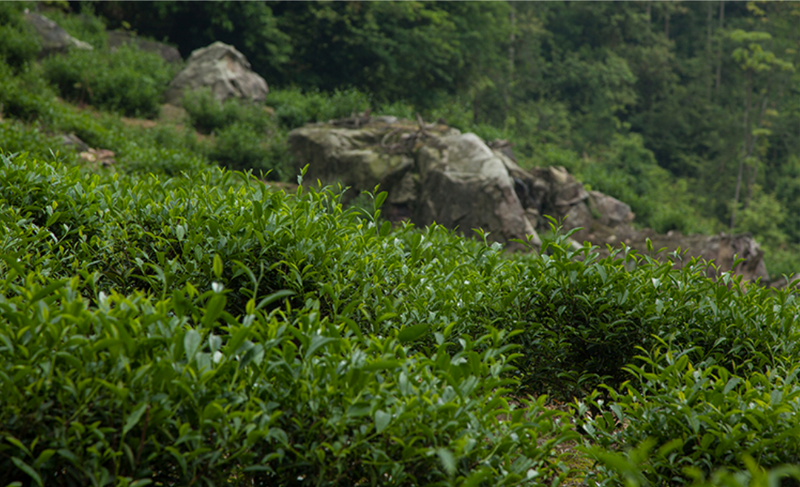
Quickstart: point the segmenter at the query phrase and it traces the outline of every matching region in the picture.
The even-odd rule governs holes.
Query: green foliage
[[[696,206],[690,205],[694,198],[688,190],[687,182],[683,180],[676,180],[665,170],[657,165],[652,152],[644,147],[642,138],[636,134],[630,134],[623,136],[615,134],[607,149],[601,152],[598,160],[591,160],[586,157],[580,158],[569,151],[557,150],[544,152],[544,165],[563,165],[580,180],[590,185],[594,189],[615,197],[629,204],[636,215],[636,221],[643,226],[650,227],[660,233],[665,233],[670,230],[677,230],[686,233],[709,233],[715,229],[714,222],[702,216]]]
[[[275,108],[275,116],[279,124],[288,129],[293,129],[312,122],[325,122],[363,112],[370,108],[370,98],[362,92],[355,89],[336,90],[330,95],[317,90],[304,92],[297,88],[283,89],[269,92],[266,103],[270,106]]]
[[[0,60],[12,67],[17,72],[21,71],[36,58],[41,47],[41,43],[37,35],[24,19],[23,14],[26,5],[22,2],[3,2],[0,6]]]
[[[206,152],[209,158],[228,168],[235,170],[251,170],[257,173],[266,173],[272,171],[270,179],[288,180],[294,175],[289,173],[291,158],[287,143],[287,132],[276,125],[275,116],[269,112],[269,108],[259,103],[252,103],[236,99],[231,99],[221,103],[215,99],[209,90],[201,89],[186,94],[181,102],[189,114],[192,125],[201,133],[213,133],[215,137]]]
[[[269,152],[264,145],[263,137],[249,129],[247,125],[239,123],[235,123],[217,132],[215,142],[209,153],[210,159],[218,162],[223,166],[233,170],[251,170],[265,172],[271,169],[269,161]]]
[[[44,75],[59,91],[63,97],[79,103],[87,103],[100,108],[121,113],[130,116],[153,117],[158,115],[163,91],[174,74],[174,68],[169,66],[158,54],[141,51],[136,46],[124,45],[111,52],[101,52],[73,50],[63,56],[52,57],[43,61]]]
[[[127,127],[115,114],[75,108],[55,98],[45,74],[65,97],[124,113],[154,116],[170,73],[162,62],[130,48],[105,52],[103,21],[86,8],[82,17],[49,11],[73,35],[96,45],[92,53],[75,52],[34,65],[34,49],[11,35],[26,35],[17,4],[0,4],[0,101],[5,119],[0,123],[0,358],[0,485],[189,485],[558,485],[580,473],[557,452],[580,432],[587,485],[795,485],[798,473],[798,306],[793,293],[763,289],[725,272],[714,282],[715,267],[674,253],[665,264],[623,248],[601,260],[592,246],[575,249],[554,229],[539,253],[507,256],[499,244],[463,239],[436,225],[422,230],[381,220],[385,193],[363,195],[349,208],[341,207],[342,188],[317,188],[305,182],[294,194],[280,193],[247,172],[208,169],[208,158],[234,169],[266,171],[288,180],[287,130],[364,111],[445,121],[461,130],[514,141],[521,163],[563,165],[593,187],[630,203],[640,223],[658,230],[717,231],[729,209],[739,161],[745,161],[736,231],[752,231],[765,246],[772,273],[796,271],[797,131],[794,4],[726,4],[726,28],[719,28],[704,4],[563,4],[217,4],[98,5],[98,12],[127,12],[134,24],[152,21],[154,32],[180,32],[186,38],[235,41],[255,65],[297,88],[272,90],[266,104],[214,101],[209,92],[190,93],[184,101],[194,129]],[[95,148],[112,149],[118,162],[110,169],[81,165],[54,134],[72,132]],[[750,152],[741,152],[742,121],[750,124]],[[571,413],[557,412],[546,395],[573,404]]]
[[[181,103],[188,113],[192,124],[201,133],[208,134],[218,130],[225,129],[237,123],[245,125],[252,131],[263,133],[270,127],[269,116],[264,106],[258,103],[253,103],[233,98],[222,103],[215,99],[209,89],[199,89],[185,94]]]
[[[633,206],[640,224],[662,231],[715,232],[730,228],[732,210],[750,205],[757,184],[781,206],[783,219],[772,236],[790,246],[798,243],[796,200],[792,159],[800,150],[798,77],[798,9],[796,3],[633,3],[629,2],[361,3],[204,4],[200,9],[177,3],[150,5],[92,3],[115,27],[126,21],[142,33],[176,41],[184,54],[218,39],[240,48],[272,87],[298,87],[270,95],[281,126],[290,128],[366,109],[408,118],[418,113],[431,122],[441,117],[460,130],[513,141],[519,161],[526,165],[549,163],[554,150],[569,159],[579,171],[595,188],[610,192]],[[313,94],[340,89],[358,90],[367,100],[332,115]],[[758,234],[757,228],[737,227]],[[800,266],[782,258],[786,266]]]
[[[26,121],[30,121],[49,114],[53,109],[53,103],[54,93],[51,87],[42,79],[40,69],[31,69],[15,77],[12,67],[0,61],[0,106],[0,112],[5,116],[9,116]]]
[[[675,353],[657,347],[647,356],[639,357],[641,363],[627,367],[635,378],[619,391],[610,390],[610,406],[598,401],[590,402],[602,412],[587,420],[587,408],[579,402],[575,412],[580,426],[599,447],[611,449],[615,445],[624,445],[632,449],[653,449],[639,473],[651,485],[685,485],[689,476],[705,478],[720,468],[744,469],[752,464],[767,469],[800,462],[799,425],[797,419],[800,390],[796,380],[797,368],[788,362],[762,372],[731,374],[726,364],[715,365],[713,360],[692,365],[690,350]],[[602,469],[591,485],[622,485],[621,478],[609,474],[613,468]],[[604,450],[595,447],[594,455]]]
[[[108,23],[110,28],[132,28],[140,34],[160,40],[166,39],[178,45],[183,56],[187,58],[192,51],[218,41],[232,45],[245,55],[256,71],[272,83],[275,76],[289,61],[292,50],[292,39],[279,25],[279,20],[272,13],[273,6],[263,2],[219,2],[196,4],[177,2],[162,2],[152,4],[85,2],[93,7]]]
[[[208,166],[205,154],[207,150],[197,139],[193,132],[182,131],[170,126],[153,129],[126,127],[117,116],[78,109],[57,99],[53,91],[43,78],[41,67],[32,67],[16,76],[8,65],[0,63],[0,102],[3,114],[20,120],[3,122],[3,127],[0,133],[0,149],[6,152],[27,152],[36,157],[49,160],[56,154],[60,157],[73,157],[64,148],[60,138],[47,135],[53,133],[73,133],[90,146],[112,150],[118,163],[116,168],[124,171],[176,175],[182,172],[194,173]],[[274,160],[283,149],[279,146],[270,152],[270,160]],[[23,121],[29,125],[23,125],[18,122]]]
[[[59,159],[70,157],[63,149],[59,152],[59,148],[62,143],[57,137],[50,137],[45,134],[39,129],[35,127],[31,128],[19,123],[2,121],[0,124],[0,154],[17,153],[26,153],[46,160]]]
[[[2,365],[0,383],[7,401],[0,415],[5,426],[0,451],[0,481],[50,483],[57,479],[76,485],[145,481],[186,484],[193,479],[228,484],[233,479],[259,485],[294,485],[299,479],[325,485],[371,484],[420,485],[488,482],[494,485],[533,485],[564,476],[552,448],[573,436],[562,413],[544,408],[545,397],[517,408],[505,396],[513,387],[511,333],[487,328],[470,338],[452,326],[442,327],[424,296],[392,302],[380,283],[390,284],[398,273],[406,272],[409,292],[439,264],[428,260],[438,247],[425,242],[450,241],[456,255],[477,247],[438,229],[424,237],[408,228],[409,261],[400,240],[341,207],[329,191],[282,195],[245,175],[213,171],[194,178],[127,178],[93,175],[20,157],[3,159],[0,181],[1,218],[15,232],[1,237],[3,279],[0,283],[0,341]],[[377,279],[353,279],[353,272]],[[379,254],[395,259],[384,266]]]

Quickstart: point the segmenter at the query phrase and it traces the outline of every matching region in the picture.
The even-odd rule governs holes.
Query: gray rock
[[[266,81],[250,69],[250,64],[242,54],[232,46],[219,42],[215,42],[209,46],[193,51],[186,64],[185,68],[177,74],[170,84],[165,95],[166,101],[172,104],[179,105],[185,92],[205,87],[209,88],[216,99],[222,101],[234,97],[256,101],[264,101],[268,92],[268,87]]]
[[[599,215],[599,220],[601,224],[613,227],[620,225],[631,223],[635,216],[631,210],[630,206],[612,197],[597,191],[590,191],[591,203],[592,207]]]
[[[123,30],[114,30],[108,32],[108,45],[112,50],[127,44],[133,44],[143,51],[156,53],[163,58],[166,62],[175,64],[183,61],[179,51],[174,47],[160,42],[141,39],[134,34]]]
[[[493,150],[474,134],[463,134],[446,126],[399,120],[395,121],[360,116],[358,125],[338,123],[309,125],[292,131],[288,139],[295,157],[296,171],[307,165],[306,182],[340,183],[353,189],[345,194],[345,202],[364,190],[372,191],[377,184],[389,194],[383,214],[393,221],[409,220],[420,226],[436,223],[474,237],[473,229],[480,228],[489,233],[489,240],[503,243],[510,249],[520,248],[513,240],[529,239],[533,245],[542,245],[536,229],[550,229],[545,215],[560,220],[564,231],[578,229],[568,242],[572,249],[580,249],[586,240],[597,246],[601,255],[609,255],[608,247],[627,245],[643,253],[647,252],[647,238],[657,248],[666,247],[667,251],[654,257],[664,260],[677,248],[687,251],[686,260],[697,257],[716,261],[719,269],[729,271],[735,254],[746,260],[733,271],[750,280],[767,279],[762,250],[749,235],[719,236],[667,234],[659,236],[650,230],[639,230],[631,226],[634,216],[629,205],[601,192],[589,191],[562,167],[521,169],[499,143]]]
[[[675,263],[675,267],[679,267],[688,263],[691,258],[699,258],[708,261],[714,261],[717,270],[709,269],[708,275],[715,278],[724,272],[733,271],[749,281],[761,280],[763,284],[769,284],[769,276],[763,259],[764,252],[750,234],[731,235],[727,234],[711,235],[683,235],[679,232],[670,232],[663,235],[657,234],[651,230],[644,230],[627,241],[627,245],[641,253],[647,254],[647,239],[651,241],[654,251],[665,249],[656,256],[662,261],[670,257]],[[679,259],[669,255],[679,249],[685,255]],[[736,258],[745,260],[734,269],[732,265]]]
[[[441,163],[430,166],[422,180],[422,186],[414,222],[420,225],[427,225],[435,222],[468,235],[473,235],[473,229],[480,228],[489,233],[489,240],[510,244],[512,239],[523,239],[530,234],[538,239],[533,227],[527,219],[514,189],[514,183],[502,160],[475,134],[468,133],[443,137],[438,142],[446,147],[442,152]]]
[[[540,243],[535,226],[526,216],[514,189],[514,182],[501,158],[474,134],[463,134],[446,126],[375,117],[356,127],[335,121],[328,124],[316,124],[293,130],[289,136],[289,142],[295,155],[296,171],[307,165],[306,181],[321,181],[326,184],[339,183],[352,189],[342,198],[346,202],[364,190],[372,191],[377,184],[389,193],[384,214],[395,220],[408,219],[421,226],[435,222],[472,236],[474,227],[489,232],[489,240],[507,243],[512,239],[522,239],[529,235],[535,244]]]
[[[40,55],[43,57],[51,54],[67,52],[70,49],[93,50],[92,46],[71,36],[55,22],[42,15],[26,10],[25,14],[25,18],[30,25],[32,25],[35,31],[41,39],[41,48]]]

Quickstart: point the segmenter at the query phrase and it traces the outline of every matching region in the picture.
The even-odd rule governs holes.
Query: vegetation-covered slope
[[[546,241],[540,254],[509,255],[482,239],[463,239],[441,228],[392,227],[379,217],[384,194],[363,197],[360,207],[342,208],[338,189],[307,185],[288,195],[239,168],[281,169],[281,137],[290,126],[367,108],[368,97],[356,90],[326,94],[279,89],[271,95],[272,117],[261,106],[214,103],[202,92],[186,101],[188,129],[165,122],[145,129],[118,115],[151,102],[150,91],[133,91],[123,106],[90,100],[107,111],[96,111],[55,82],[74,68],[89,80],[117,55],[148,61],[142,52],[77,54],[39,64],[17,39],[26,34],[15,4],[1,4],[2,32],[0,158],[0,484],[7,485],[555,485],[583,482],[594,485],[796,485],[800,480],[797,302],[794,293],[747,286],[729,274],[716,283],[704,278],[706,264],[672,256],[678,268],[626,251],[600,260],[589,245],[576,252],[559,236]],[[60,135],[71,131],[93,147],[114,150],[115,164],[90,164],[62,146]],[[102,38],[94,17],[65,17],[64,26]],[[571,150],[549,145],[550,153],[572,155]],[[83,105],[76,106],[55,97],[56,92]],[[619,144],[637,144],[630,136],[619,136]],[[169,69],[151,57],[155,69]]]
[[[695,262],[678,271],[637,256],[597,261],[587,246],[580,261],[553,241],[543,254],[506,258],[498,247],[459,238],[436,226],[423,232],[407,227],[393,231],[370,214],[342,209],[330,190],[286,196],[243,174],[205,170],[194,176],[90,174],[20,156],[2,158],[2,319],[0,323],[3,443],[0,448],[4,484],[14,481],[75,485],[138,482],[290,485],[296,483],[426,485],[433,482],[540,483],[574,475],[552,447],[575,437],[567,413],[544,408],[546,391],[556,398],[587,397],[595,419],[576,401],[574,418],[601,460],[621,446],[659,448],[638,474],[660,484],[692,466],[706,472],[725,466],[739,468],[752,456],[763,468],[798,462],[796,373],[796,304],[792,294],[750,289],[733,279],[730,288],[707,280]],[[621,481],[618,462],[594,470],[596,480]],[[526,394],[540,397],[526,407]]]

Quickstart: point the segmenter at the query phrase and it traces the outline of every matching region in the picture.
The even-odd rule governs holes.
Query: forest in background
[[[62,14],[66,29],[102,46],[105,29],[121,28],[176,45],[183,56],[218,39],[238,47],[273,90],[266,104],[276,108],[280,125],[291,128],[316,119],[300,113],[367,109],[412,119],[417,112],[430,121],[443,118],[451,125],[489,139],[509,139],[522,166],[563,165],[588,185],[629,203],[637,215],[637,223],[663,233],[674,229],[685,233],[752,232],[765,249],[770,275],[792,274],[800,268],[800,157],[800,108],[797,71],[800,7],[797,3],[737,2],[528,2],[343,2],[321,3],[299,2],[49,2],[52,17],[60,9],[82,14],[83,24]],[[87,62],[77,54],[63,66],[50,61],[46,76],[68,98],[84,97],[75,91],[74,65]],[[260,135],[230,126],[227,136],[236,145]],[[268,140],[275,161],[288,155],[279,137]],[[272,177],[294,178],[277,170]]]
[[[94,2],[90,6],[114,28],[125,28],[177,45],[183,56],[218,39],[239,48],[273,88],[298,88],[305,91],[355,89],[367,94],[372,106],[390,107],[400,115],[421,114],[445,118],[451,125],[490,138],[507,138],[514,142],[517,155],[526,165],[564,165],[593,187],[623,199],[637,209],[637,221],[660,232],[753,232],[768,252],[772,274],[797,271],[800,263],[794,256],[800,248],[800,83],[797,70],[800,36],[800,4],[791,2],[244,2],[240,3],[124,2]],[[75,10],[89,6],[72,1]]]

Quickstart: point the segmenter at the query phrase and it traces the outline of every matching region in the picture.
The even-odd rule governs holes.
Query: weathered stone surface
[[[206,87],[210,89],[214,97],[221,101],[233,97],[258,101],[263,101],[268,93],[268,87],[266,81],[250,69],[250,64],[242,54],[232,46],[220,42],[216,42],[206,47],[193,51],[187,62],[185,67],[171,82],[165,95],[166,101],[172,104],[179,105],[184,93],[193,90]]]
[[[491,240],[506,243],[514,239],[521,239],[536,232],[527,220],[521,204],[514,190],[514,184],[502,160],[493,153],[480,138],[473,133],[444,136],[439,141],[444,147],[440,164],[430,167],[422,182],[422,189],[415,217],[416,224],[427,225],[436,222],[470,236],[477,227],[487,231]]]
[[[768,279],[760,246],[748,235],[658,235],[650,230],[638,230],[631,225],[634,216],[628,204],[597,191],[589,191],[562,167],[551,167],[522,170],[508,153],[509,146],[498,143],[492,149],[473,133],[463,134],[446,126],[375,117],[363,114],[342,121],[309,125],[290,132],[289,141],[295,155],[296,171],[308,164],[307,182],[337,183],[353,188],[345,194],[345,201],[378,184],[389,193],[383,214],[393,221],[408,219],[421,226],[437,223],[470,236],[474,235],[473,229],[480,228],[489,233],[489,240],[501,242],[511,249],[520,247],[512,240],[530,238],[535,245],[541,245],[536,229],[549,229],[548,215],[560,221],[564,231],[577,229],[570,242],[578,249],[585,240],[598,246],[601,254],[608,255],[608,246],[619,247],[625,244],[643,253],[647,253],[647,238],[651,240],[656,249],[666,247],[656,258],[665,259],[680,246],[687,260],[696,257],[714,261],[721,271],[730,270],[735,255],[746,260],[735,271],[750,280]]]
[[[599,223],[612,227],[631,223],[635,216],[631,210],[630,206],[612,197],[597,191],[590,191],[589,195],[591,199],[591,206],[599,215]]]
[[[139,49],[143,51],[156,53],[169,63],[180,63],[182,60],[180,53],[176,48],[160,42],[143,39],[130,32],[121,30],[108,31],[108,45],[112,50],[126,44],[131,44],[136,45]]]
[[[90,44],[76,39],[69,34],[55,22],[37,13],[26,10],[25,17],[29,24],[33,26],[41,41],[41,48],[40,55],[45,56],[56,53],[63,53],[70,49],[92,50],[94,48]]]
[[[474,134],[463,134],[444,125],[427,125],[420,121],[415,123],[388,117],[361,116],[328,124],[316,124],[297,129],[290,133],[289,142],[295,155],[296,171],[308,165],[305,181],[321,181],[326,184],[340,183],[352,189],[343,196],[345,203],[364,190],[372,191],[377,184],[389,193],[384,214],[393,220],[408,219],[419,225],[427,225],[435,222],[469,235],[474,234],[473,229],[480,228],[489,233],[489,239],[505,243],[531,235],[538,242],[534,226],[527,218],[514,189],[514,181],[505,167],[504,161]]]

